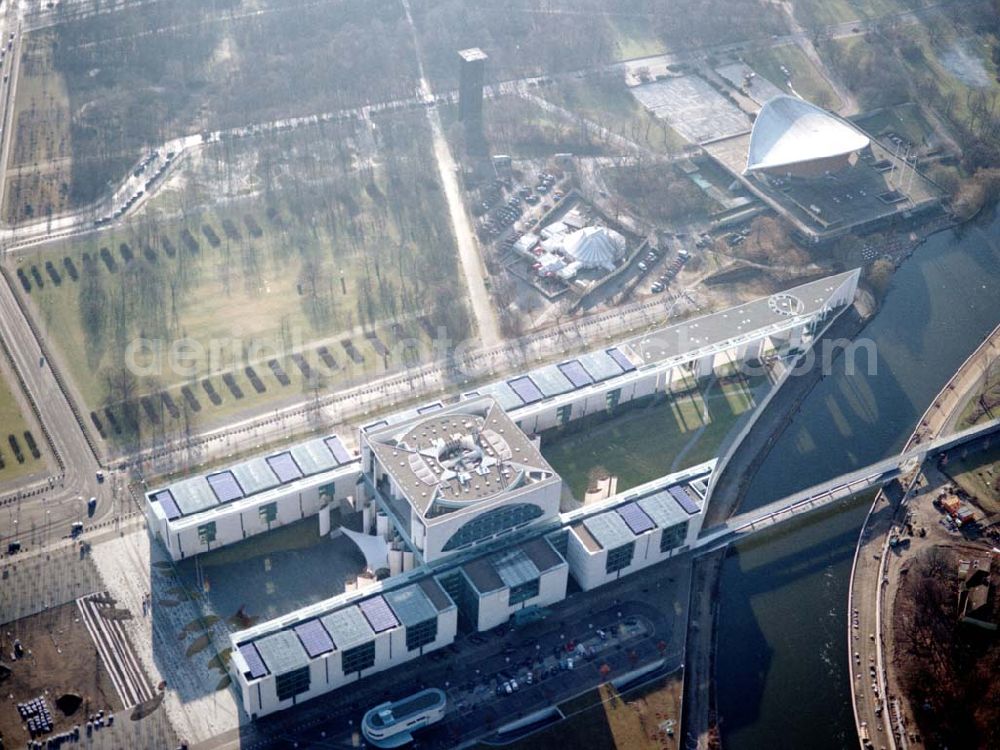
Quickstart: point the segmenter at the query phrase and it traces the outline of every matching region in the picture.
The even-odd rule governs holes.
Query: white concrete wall
[[[312,477],[289,486],[285,493],[267,492],[242,500],[220,506],[216,509],[169,522],[161,521],[157,513],[147,509],[147,516],[156,519],[157,523],[151,526],[160,536],[172,557],[176,560],[219,548],[268,531],[268,527],[260,517],[260,507],[277,502],[277,517],[271,524],[271,530],[317,514],[321,506],[319,488],[330,483],[335,483],[335,503],[355,494],[357,480],[360,475],[360,466],[356,465],[352,471],[343,469]],[[201,525],[214,521],[216,540],[209,546],[200,541],[198,530]]]
[[[509,602],[509,589],[505,588],[481,596],[479,602],[479,615],[476,630],[483,632],[506,623],[514,612],[533,606],[543,607],[565,600],[568,581],[569,565],[561,565],[542,574],[539,581],[539,595],[511,606]]]
[[[457,607],[438,613],[438,632],[436,640],[422,648],[411,651],[407,651],[405,629],[401,627],[378,634],[375,639],[375,662],[372,667],[361,672],[360,679],[357,673],[346,675],[342,673],[342,653],[338,650],[310,661],[310,690],[291,699],[281,701],[277,700],[275,675],[270,675],[248,684],[241,674],[246,665],[236,653],[230,665],[230,673],[239,687],[244,709],[248,714],[262,716],[285,709],[354,682],[449,645],[454,642],[457,632]],[[327,680],[327,667],[329,667],[329,680]],[[258,689],[261,698],[258,703]]]

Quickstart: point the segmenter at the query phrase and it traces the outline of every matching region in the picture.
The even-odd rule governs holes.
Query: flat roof
[[[516,548],[492,555],[491,563],[506,587],[511,588],[535,579],[540,576],[540,572],[529,557],[520,546]]]
[[[296,462],[305,475],[317,474],[335,468],[338,464],[326,443],[324,438],[318,438],[292,447],[290,451]]]
[[[501,496],[524,486],[554,478],[555,474],[533,442],[515,424],[494,399],[486,396],[453,405],[440,411],[366,433],[368,442],[380,465],[392,478],[411,507],[424,518],[430,520]]]
[[[291,630],[280,630],[253,642],[264,663],[272,674],[279,675],[308,666],[310,660],[298,637]]]
[[[624,371],[622,367],[603,350],[582,354],[576,358],[586,371],[592,376],[595,381],[600,382],[621,375]]]
[[[634,540],[636,535],[632,532],[622,518],[612,509],[607,512],[585,518],[583,524],[599,544],[606,549],[613,549]]]
[[[375,635],[367,620],[355,604],[332,612],[319,618],[332,638],[337,649],[341,651],[345,651],[373,640]]]
[[[681,323],[634,337],[619,345],[620,350],[631,352],[640,362],[653,363],[722,344],[740,336],[777,324],[785,323],[796,317],[813,315],[824,308],[831,293],[854,274],[853,270],[807,283],[729,309],[687,320]]]
[[[405,587],[385,592],[384,597],[400,622],[407,628],[437,617],[438,611],[419,585],[410,585]]]
[[[147,493],[148,502],[159,504],[168,521],[190,516],[269,491],[305,478],[355,464],[358,460],[349,453],[337,435],[330,435],[305,442],[278,453],[253,458],[198,476],[193,476]]]
[[[678,504],[671,494],[666,489],[636,500],[638,505],[656,524],[661,530],[689,520],[689,516]]]
[[[480,557],[463,564],[462,569],[474,588],[480,593],[487,593],[504,588],[504,583],[487,557]]]
[[[265,458],[259,457],[236,465],[231,468],[232,473],[246,495],[250,495],[265,491],[279,485],[281,482]]]
[[[538,537],[522,544],[521,547],[533,563],[538,570],[542,573],[559,566],[565,562],[559,554],[552,546],[545,537]]]
[[[204,476],[197,476],[176,483],[167,488],[179,509],[183,515],[190,515],[216,506],[219,502],[208,481]]]
[[[530,375],[531,379],[546,398],[569,392],[577,388],[557,365],[549,365],[533,371]]]
[[[423,590],[425,594],[439,612],[448,610],[455,606],[451,599],[434,577],[425,577],[417,583]]]

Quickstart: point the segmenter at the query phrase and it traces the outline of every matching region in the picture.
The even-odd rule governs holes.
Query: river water
[[[828,375],[815,387],[752,481],[742,509],[753,508],[891,455],[903,446],[927,406],[963,361],[1000,321],[1000,212],[989,221],[932,236],[900,267],[878,314],[859,335],[873,343],[873,350],[857,349],[851,375],[848,356],[835,359]],[[858,746],[854,733],[846,643],[846,595],[855,542],[870,499],[870,495],[740,546],[725,562],[722,575],[716,682],[723,741],[726,750],[757,750],[765,747],[834,750]]]

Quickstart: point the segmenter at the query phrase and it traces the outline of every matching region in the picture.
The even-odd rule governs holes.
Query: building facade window
[[[200,542],[203,544],[209,545],[216,540],[216,522],[212,521],[198,526],[197,532]]]
[[[283,701],[294,697],[309,690],[310,684],[310,671],[308,666],[282,674],[276,676],[276,692],[279,700]]]
[[[536,578],[529,581],[511,587],[509,594],[509,606],[515,605],[534,597],[538,596],[540,588],[540,579]]]
[[[631,564],[634,553],[635,542],[629,542],[608,551],[606,566],[606,573],[610,574],[625,568]]]
[[[437,637],[438,627],[438,621],[436,617],[406,628],[406,637],[407,649],[411,651],[415,650],[434,641]]]
[[[608,410],[613,410],[618,406],[621,396],[621,389],[619,388],[608,390],[606,397],[606,406]]]
[[[277,518],[277,502],[271,502],[260,506],[258,511],[260,520],[270,528],[270,526]]]
[[[510,531],[518,527],[526,524],[542,516],[544,512],[541,507],[531,504],[517,504],[492,510],[468,522],[452,535],[443,547],[443,551],[450,551],[459,549]]]
[[[362,671],[373,666],[375,661],[375,643],[372,641],[344,651],[342,655],[342,670],[345,675],[348,674]]]
[[[557,408],[556,413],[557,421],[559,425],[565,425],[572,419],[572,404],[567,404]]]
[[[660,553],[682,546],[687,536],[688,522],[687,521],[665,528],[662,532],[660,543]]]

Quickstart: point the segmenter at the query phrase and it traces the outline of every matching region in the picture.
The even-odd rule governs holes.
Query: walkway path
[[[486,272],[464,202],[458,178],[459,170],[444,134],[440,116],[430,85],[424,70],[422,49],[418,33],[411,14],[409,0],[401,0],[412,33],[418,68],[421,96],[427,105],[426,112],[432,133],[434,151],[459,253],[469,303],[475,319],[481,343],[485,346],[493,346],[502,340],[492,301],[485,284]]]

